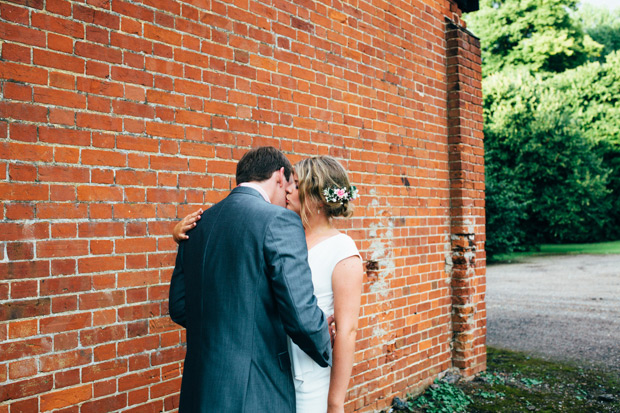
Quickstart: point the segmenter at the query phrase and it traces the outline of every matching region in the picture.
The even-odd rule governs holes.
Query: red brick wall
[[[470,102],[469,112],[448,113],[462,97],[448,97],[453,53],[464,54],[452,45],[446,18],[460,24],[458,8],[448,0],[325,2],[311,0],[289,1],[145,0],[141,3],[115,0],[18,0],[0,3],[1,58],[0,63],[0,257],[0,413],[58,410],[63,412],[170,411],[177,407],[185,337],[167,316],[167,291],[176,249],[169,235],[173,221],[190,211],[222,199],[232,187],[235,163],[249,147],[274,144],[296,160],[308,155],[330,154],[342,160],[361,193],[355,217],[337,224],[355,238],[368,265],[348,410],[370,411],[385,408],[393,398],[418,389],[453,365],[468,375],[484,367],[484,241],[481,125],[475,101]],[[467,75],[475,80],[480,66],[474,49]],[[463,268],[453,265],[462,245],[468,248]],[[457,230],[460,221],[474,222],[465,232]],[[464,168],[453,152],[463,151]],[[461,49],[476,40],[467,36]],[[475,96],[480,83],[470,82]],[[473,208],[455,210],[462,203]],[[465,138],[468,149],[457,143]],[[461,234],[467,242],[454,241]]]

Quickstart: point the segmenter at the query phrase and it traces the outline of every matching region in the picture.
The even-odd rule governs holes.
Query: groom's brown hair
[[[288,181],[292,172],[292,167],[290,161],[286,158],[282,152],[275,148],[270,146],[265,146],[252,149],[245,154],[243,156],[237,165],[236,172],[236,181],[237,185],[242,183],[255,181],[260,182],[264,181],[270,178],[274,172],[284,167],[284,175]]]

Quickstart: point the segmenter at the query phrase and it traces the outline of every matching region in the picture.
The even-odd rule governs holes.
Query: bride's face
[[[297,175],[293,172],[293,176],[295,184],[291,192],[287,196],[286,203],[286,207],[299,215],[301,214],[301,206],[299,198],[298,183],[298,179]]]

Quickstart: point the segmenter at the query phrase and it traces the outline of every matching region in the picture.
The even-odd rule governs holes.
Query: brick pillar
[[[484,241],[485,234],[484,219],[484,159],[480,47],[479,40],[465,29],[447,19],[446,26],[447,54],[448,128],[451,213],[451,253],[448,259],[447,272],[451,276],[452,298],[452,322],[453,334],[452,349],[453,365],[459,368],[464,376],[469,376],[486,368],[486,309],[484,299],[486,287]]]

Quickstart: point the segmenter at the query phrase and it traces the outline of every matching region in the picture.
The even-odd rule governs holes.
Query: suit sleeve
[[[313,287],[310,268],[307,259],[308,252],[303,229],[299,217],[291,211],[284,210],[272,220],[267,231],[265,242],[265,257],[271,279],[276,301],[284,328],[289,337],[320,366],[325,367],[331,364],[331,345],[326,318],[318,306]]]
[[[178,251],[174,270],[171,279],[169,293],[169,313],[172,320],[176,323],[186,328],[186,313],[185,298],[186,294],[185,289],[185,276],[183,268],[183,262],[182,258],[184,249],[184,242],[181,242]]]

